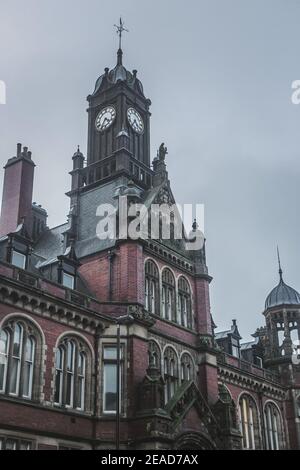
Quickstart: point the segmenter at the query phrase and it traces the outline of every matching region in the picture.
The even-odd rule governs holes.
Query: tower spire
[[[278,260],[279,270],[280,281],[282,281],[282,274],[283,274],[281,266],[280,256],[279,252],[279,248],[277,245],[277,256]]]
[[[123,55],[122,48],[122,34],[124,31],[129,32],[129,30],[124,27],[124,24],[121,17],[120,16],[119,25],[115,24],[114,26],[119,37],[119,48],[117,54],[117,61],[118,65],[122,65],[122,53]]]

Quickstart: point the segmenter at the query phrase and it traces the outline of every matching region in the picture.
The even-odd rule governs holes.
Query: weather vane
[[[129,32],[129,30],[124,27],[124,24],[121,17],[120,16],[120,21],[119,25],[114,24],[114,27],[116,27],[117,31],[116,31],[119,36],[119,49],[121,49],[122,41],[122,35],[123,31]]]

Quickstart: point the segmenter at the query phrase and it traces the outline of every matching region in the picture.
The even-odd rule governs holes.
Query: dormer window
[[[237,358],[241,357],[240,356],[240,348],[239,343],[237,339],[231,337],[231,351],[233,356]]]
[[[25,269],[26,267],[26,262],[27,258],[26,255],[15,250],[12,250],[11,260],[11,264],[21,269]]]
[[[74,247],[68,247],[63,255],[58,256],[58,262],[59,260],[58,269],[58,282],[66,288],[72,290],[77,288],[76,284],[77,278],[77,270],[80,265],[80,263],[77,258],[75,252]]]
[[[68,288],[73,290],[75,286],[75,276],[67,273],[65,272],[63,272],[62,275],[62,283],[64,287]]]

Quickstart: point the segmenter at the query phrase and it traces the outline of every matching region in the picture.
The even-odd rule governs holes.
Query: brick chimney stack
[[[17,226],[24,220],[28,233],[32,234],[32,197],[33,191],[34,169],[35,165],[31,158],[31,153],[26,146],[22,149],[22,144],[17,143],[17,153],[16,157],[10,158],[5,166],[2,203],[0,223],[0,236],[6,235],[16,230]]]

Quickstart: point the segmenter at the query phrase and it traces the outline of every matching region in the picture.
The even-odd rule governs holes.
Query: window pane
[[[73,377],[74,377],[72,373],[67,373],[66,384],[66,405],[72,406],[73,402]]]
[[[64,286],[70,289],[74,289],[74,276],[68,274],[64,272],[63,273],[63,278],[62,282],[63,286]]]
[[[17,387],[19,367],[19,359],[12,359],[12,360],[9,377],[9,392],[13,394],[16,394],[17,392]]]
[[[0,333],[0,353],[6,354],[7,353],[8,343],[8,335],[6,331],[2,330]]]
[[[55,383],[55,395],[54,399],[55,403],[61,404],[61,379],[62,375],[61,371],[56,370]]]
[[[67,370],[72,371],[73,371],[74,367],[74,345],[72,342],[68,342],[67,351]]]
[[[34,341],[32,338],[28,338],[26,342],[25,360],[28,361],[33,361],[34,347]]]
[[[76,408],[83,409],[84,407],[84,378],[82,377],[78,377],[77,381],[76,398]]]
[[[83,353],[79,353],[78,356],[78,374],[80,375],[84,375],[85,371],[85,354]]]
[[[20,324],[16,324],[15,329],[13,343],[13,356],[18,357],[20,357],[21,347],[22,335],[23,329]]]
[[[117,377],[117,364],[105,364],[104,369],[104,411],[116,411],[116,397]]]
[[[56,368],[61,369],[62,369],[62,367],[63,353],[61,349],[58,349],[56,353]]]
[[[24,365],[23,374],[23,397],[27,398],[31,398],[32,394],[33,373],[33,364],[31,363],[26,362]]]
[[[5,356],[1,355],[0,356],[0,391],[4,391],[5,386],[6,368],[7,360]]]
[[[25,269],[26,263],[26,256],[16,251],[13,251],[12,254],[12,259],[11,263],[15,266],[22,269]]]
[[[105,347],[104,350],[104,359],[112,360],[116,360],[117,358],[117,348],[113,346],[111,347]]]
[[[3,330],[0,333],[0,391],[4,391],[5,387],[7,368],[7,357],[9,342],[9,337],[7,332]]]

